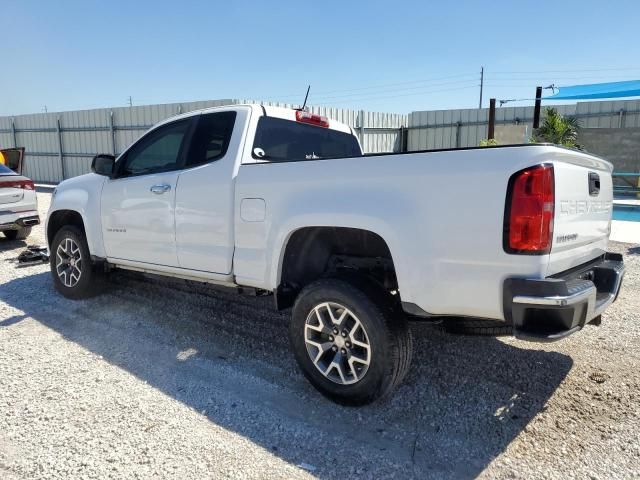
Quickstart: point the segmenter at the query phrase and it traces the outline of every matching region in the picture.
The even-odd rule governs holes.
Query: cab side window
[[[221,158],[226,154],[233,130],[236,117],[236,112],[223,112],[206,114],[202,114],[198,120],[197,126],[191,140],[185,167],[190,167],[210,162]]]
[[[128,151],[119,176],[133,176],[174,170],[179,168],[180,156],[185,137],[189,127],[190,119],[175,122],[157,129],[151,132]]]

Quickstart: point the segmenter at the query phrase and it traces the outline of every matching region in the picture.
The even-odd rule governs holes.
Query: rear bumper
[[[621,286],[624,274],[624,265],[622,255],[613,253],[607,253],[598,259],[580,267],[546,279],[538,280],[511,278],[504,282],[504,309],[506,322],[513,324],[514,335],[519,339],[541,342],[559,340],[579,330],[589,322],[599,322],[599,317],[617,297]]]
[[[33,210],[27,210],[29,211],[13,212],[10,211],[0,212],[0,231],[9,230],[15,230],[21,228],[34,226],[40,224],[40,219],[37,211]]]

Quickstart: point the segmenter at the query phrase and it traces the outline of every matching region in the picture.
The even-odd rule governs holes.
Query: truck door
[[[117,160],[115,176],[105,182],[102,193],[101,204],[102,229],[106,253],[109,258],[120,259],[174,267],[178,266],[175,237],[175,208],[176,188],[187,136],[192,120],[183,119],[158,127],[145,135]]]
[[[200,115],[192,137],[187,155],[185,168],[179,175],[176,196],[176,239],[179,264],[182,268],[222,274],[231,273],[234,247],[234,182],[237,171],[236,162],[241,152],[244,130],[251,110],[236,106],[233,110],[218,110],[214,113],[207,113]]]

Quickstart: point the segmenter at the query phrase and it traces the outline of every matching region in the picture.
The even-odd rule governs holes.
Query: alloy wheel
[[[317,305],[308,314],[305,324],[305,341],[307,352],[315,367],[328,379],[338,384],[345,385],[353,384],[361,380],[366,374],[370,366],[372,350],[367,333],[362,323],[354,313],[343,305],[333,302],[326,302]]]
[[[82,259],[80,247],[72,238],[67,237],[63,239],[58,246],[56,252],[56,272],[60,280],[64,286],[70,288],[75,286],[80,279],[82,272]]]

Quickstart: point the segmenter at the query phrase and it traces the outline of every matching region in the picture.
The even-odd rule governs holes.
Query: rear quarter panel
[[[262,288],[273,289],[279,284],[282,258],[287,241],[295,230],[308,226],[340,226],[366,229],[378,234],[387,242],[395,265],[402,300],[415,303],[428,313],[502,318],[502,282],[508,277],[544,278],[549,256],[506,255],[502,246],[504,207],[508,180],[512,173],[531,165],[548,161],[554,148],[542,146],[518,147],[375,156],[359,158],[246,165],[241,165],[236,186],[236,206],[245,198],[260,198],[266,200],[265,222],[245,222],[236,211],[236,246],[234,266],[237,282]]]

